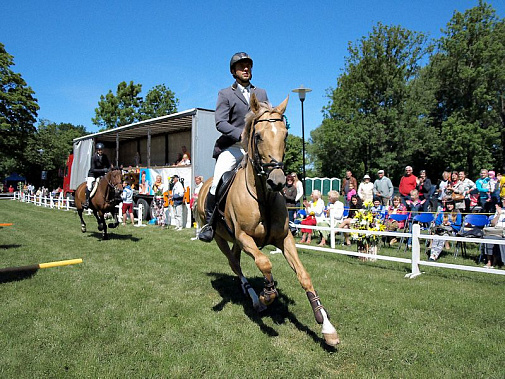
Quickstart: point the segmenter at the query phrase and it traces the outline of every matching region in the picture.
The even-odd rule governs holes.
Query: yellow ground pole
[[[15,267],[11,267],[0,269],[0,273],[4,273],[22,271],[28,271],[32,270],[32,271],[45,268],[50,268],[54,267],[70,265],[82,263],[82,259],[74,259],[61,261],[57,261],[38,264],[25,266]]]

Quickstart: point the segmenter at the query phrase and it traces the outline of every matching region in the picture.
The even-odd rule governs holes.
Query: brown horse
[[[242,136],[242,141],[246,154],[229,190],[224,210],[224,221],[217,221],[215,239],[221,250],[226,256],[232,270],[240,279],[243,291],[249,295],[256,310],[261,311],[274,301],[278,295],[272,275],[272,264],[266,255],[261,252],[258,246],[273,245],[281,249],[290,266],[295,272],[302,287],[306,292],[317,322],[322,325],[322,332],[326,343],[331,346],[336,346],[339,342],[337,332],[329,320],[328,315],[315,291],[310,277],[299,259],[293,236],[289,230],[287,209],[284,198],[280,192],[285,184],[285,175],[283,171],[283,160],[285,152],[285,144],[288,132],[283,117],[288,101],[288,97],[274,109],[266,103],[259,103],[253,93],[250,99],[251,112],[246,116],[246,123]],[[252,257],[265,279],[265,287],[258,297],[244,276],[240,264],[241,249]],[[209,179],[201,189],[197,207],[198,216],[204,224],[204,210],[206,197],[213,179]],[[232,243],[231,250],[228,242]]]
[[[107,227],[104,216],[107,213],[112,213],[115,222],[108,225],[111,229],[117,227],[119,223],[117,217],[118,209],[115,207],[120,203],[117,200],[122,190],[122,173],[120,169],[113,169],[100,179],[96,192],[92,198],[90,198],[89,206],[97,220],[98,224],[98,230],[102,232],[102,240],[108,240]],[[82,216],[83,212],[83,205],[85,201],[86,182],[80,184],[75,193],[75,203],[81,222],[81,230],[84,234],[86,231],[86,224]]]

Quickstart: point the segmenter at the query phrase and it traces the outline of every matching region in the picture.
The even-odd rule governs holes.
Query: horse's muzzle
[[[267,180],[268,189],[274,192],[278,192],[282,190],[285,184],[286,180],[285,174],[284,173],[282,169],[278,168],[277,169],[273,169],[269,174]]]

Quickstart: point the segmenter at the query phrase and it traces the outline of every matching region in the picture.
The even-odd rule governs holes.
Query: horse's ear
[[[289,98],[289,94],[284,101],[276,107],[275,107],[273,111],[282,115],[283,115],[287,107],[288,102]]]
[[[254,92],[252,92],[250,98],[250,108],[253,113],[257,114],[259,111],[259,103],[256,96]]]

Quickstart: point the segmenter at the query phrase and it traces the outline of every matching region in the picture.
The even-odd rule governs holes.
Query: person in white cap
[[[373,200],[373,185],[370,180],[370,176],[366,173],[363,178],[363,182],[361,182],[358,188],[358,195],[362,201],[363,203],[368,202],[372,202]]]
[[[384,175],[384,170],[380,169],[377,173],[378,177],[375,181],[373,185],[373,195],[380,199],[382,205],[387,206],[389,205],[390,200],[393,196],[394,188],[390,179]]]

